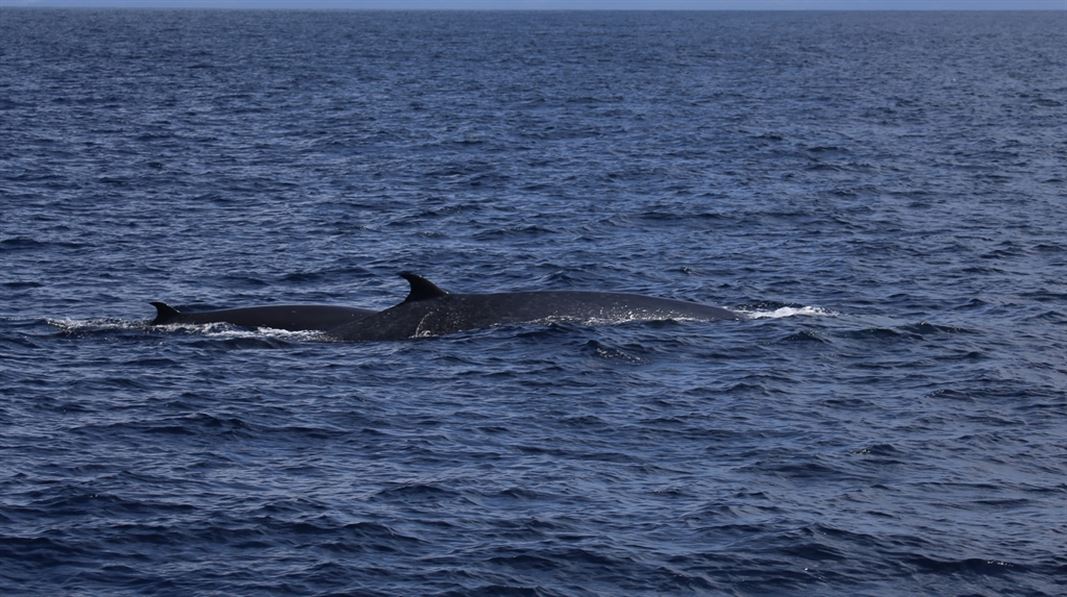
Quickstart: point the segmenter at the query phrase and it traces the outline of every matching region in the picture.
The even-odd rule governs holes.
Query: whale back
[[[372,310],[349,307],[326,305],[273,305],[194,312],[182,312],[162,302],[151,302],[158,312],[149,325],[198,324],[225,323],[248,328],[267,328],[291,331],[327,331],[359,320],[377,313]]]
[[[411,285],[411,292],[403,302],[381,312],[330,331],[329,335],[344,340],[395,340],[415,337],[434,336],[500,325],[556,321],[596,324],[660,320],[692,320],[707,321],[740,319],[739,315],[726,309],[684,301],[624,293],[569,291],[541,291],[477,294],[451,294],[415,274],[404,272],[403,276]]]

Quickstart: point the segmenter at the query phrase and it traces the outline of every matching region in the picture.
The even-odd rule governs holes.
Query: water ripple
[[[1063,552],[1064,456],[1067,236],[1062,211],[1067,149],[1061,73],[1066,45],[1060,21],[1040,13],[532,13],[0,10],[0,196],[4,197],[0,334],[0,592],[7,594],[820,594],[1062,594],[1067,565]],[[605,326],[554,322],[492,328],[423,341],[343,344],[316,334],[215,325],[147,327],[150,299],[217,308],[282,301],[386,308],[404,298],[401,270],[423,271],[448,288],[476,291],[602,289],[665,296],[736,308],[748,316],[737,322],[632,322]]]

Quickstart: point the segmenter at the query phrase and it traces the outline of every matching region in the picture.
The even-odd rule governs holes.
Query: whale
[[[267,328],[291,331],[327,331],[377,313],[375,310],[329,305],[270,305],[192,312],[181,311],[163,302],[153,301],[149,303],[156,308],[156,316],[148,325],[199,324],[224,323],[247,328]]]
[[[687,301],[616,292],[570,291],[537,291],[472,294],[450,293],[427,279],[411,272],[401,272],[400,276],[409,282],[409,293],[401,303],[326,331],[324,336],[341,341],[383,341],[443,335],[503,325],[541,322],[616,323],[631,321],[682,320],[710,321],[743,319],[742,315],[726,309]]]

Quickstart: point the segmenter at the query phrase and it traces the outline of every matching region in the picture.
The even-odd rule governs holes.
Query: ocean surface
[[[292,12],[4,10],[0,21],[0,593],[6,595],[1064,595],[1067,580],[1067,13]],[[691,300],[745,312],[744,322],[535,323],[395,342],[344,343],[313,333],[198,326],[146,327],[155,299],[191,309],[277,303],[325,303],[385,309],[407,294],[400,270],[417,271],[452,291],[612,290]]]

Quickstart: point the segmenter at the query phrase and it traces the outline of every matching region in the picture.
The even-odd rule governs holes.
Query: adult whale
[[[305,330],[316,331],[327,331],[377,313],[373,310],[327,305],[272,305],[196,312],[182,312],[162,302],[151,302],[158,312],[149,325],[226,323],[238,326],[252,328],[268,328],[295,331]]]
[[[504,324],[516,324],[543,321],[570,321],[586,323],[614,323],[639,320],[736,320],[744,317],[726,309],[684,301],[613,292],[549,291],[517,292],[482,294],[453,294],[443,290],[428,280],[410,272],[401,274],[410,284],[409,295],[400,304],[328,331],[326,336],[348,341],[396,340],[424,336],[434,336]]]

